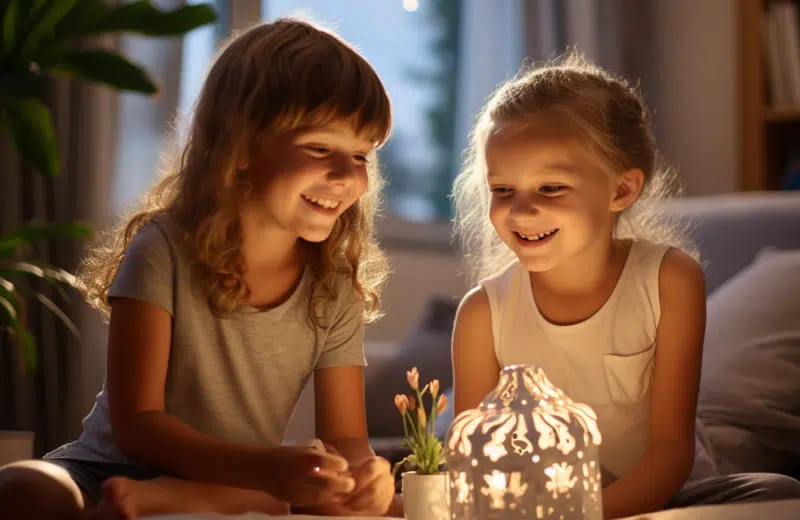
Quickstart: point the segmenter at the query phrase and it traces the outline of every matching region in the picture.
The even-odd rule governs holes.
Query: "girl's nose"
[[[541,202],[537,194],[530,195],[526,195],[522,193],[518,193],[515,197],[510,212],[512,215],[523,216],[529,216],[538,214],[540,211],[540,204]]]
[[[338,154],[331,160],[331,167],[328,173],[328,177],[332,182],[344,184],[356,176],[356,171],[357,167],[352,158],[344,154]]]

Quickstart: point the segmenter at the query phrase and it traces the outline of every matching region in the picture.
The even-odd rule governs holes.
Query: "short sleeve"
[[[347,296],[341,296],[342,301],[339,306],[338,312],[325,341],[322,352],[314,369],[320,369],[341,366],[366,366],[364,347],[364,302],[359,298],[351,297],[348,290]]]
[[[108,292],[109,300],[118,297],[126,297],[144,301],[160,306],[173,315],[173,299],[174,261],[170,246],[164,231],[155,222],[150,221],[141,228],[134,237],[126,250],[118,272]]]

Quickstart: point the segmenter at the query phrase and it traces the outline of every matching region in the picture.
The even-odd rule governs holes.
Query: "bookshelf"
[[[767,32],[776,26],[765,21],[765,14],[777,4],[787,4],[794,9],[794,23],[800,26],[800,0],[739,0],[738,24],[740,73],[740,168],[741,190],[779,190],[789,162],[798,160],[800,137],[800,85],[796,85],[794,91],[785,85],[790,81],[787,76],[800,74],[800,64],[794,55],[786,56],[786,39],[781,32],[778,45],[783,46],[780,54],[775,54],[775,48],[770,46]],[[775,81],[778,74],[782,74],[783,94],[776,93]],[[791,65],[793,58],[797,69],[793,70]]]

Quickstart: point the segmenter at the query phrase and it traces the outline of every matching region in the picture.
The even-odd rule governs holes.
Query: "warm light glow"
[[[513,366],[504,368],[496,387],[477,408],[463,412],[453,422],[444,444],[450,477],[451,520],[467,518],[478,520],[494,518],[499,512],[505,520],[550,517],[571,520],[580,515],[581,520],[598,520],[602,518],[601,477],[598,461],[601,438],[595,413],[590,407],[573,401],[550,382],[540,368],[531,366]]]
[[[416,11],[419,7],[419,1],[417,0],[403,0],[403,8],[408,11],[411,12]]]

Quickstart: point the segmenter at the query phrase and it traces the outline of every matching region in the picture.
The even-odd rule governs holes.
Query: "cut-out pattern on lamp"
[[[449,429],[445,443],[445,452],[449,475],[451,519],[456,520],[513,519],[517,518],[602,520],[601,475],[599,463],[599,447],[601,440],[595,412],[586,405],[575,403],[549,381],[541,368],[529,365],[507,366],[502,370],[498,384],[478,408],[460,413]]]

